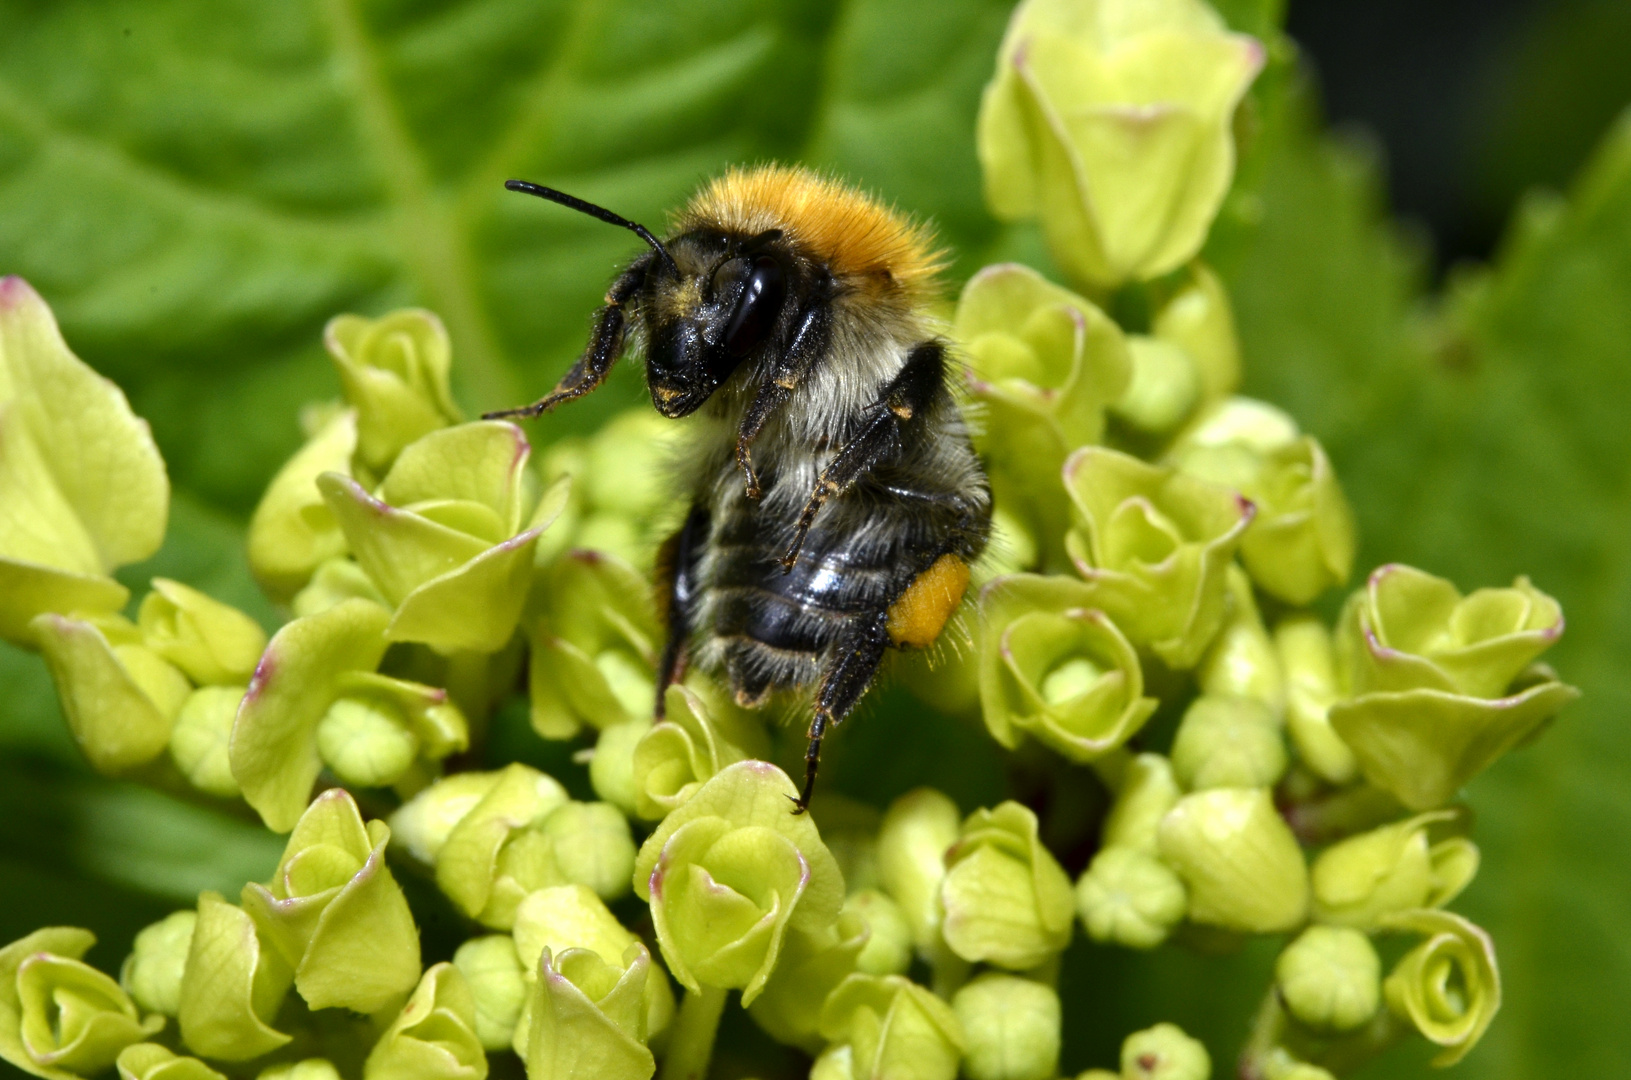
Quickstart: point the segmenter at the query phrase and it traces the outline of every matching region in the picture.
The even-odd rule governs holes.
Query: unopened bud
[[[196,911],[186,910],[177,912],[145,928],[136,935],[131,955],[125,960],[120,976],[120,983],[143,1010],[174,1017],[179,1009],[182,979],[197,919]]]
[[[365,787],[388,786],[402,777],[417,756],[419,743],[407,726],[406,718],[392,705],[378,700],[343,697],[333,703],[316,726],[316,738],[319,755],[341,780],[348,784]]]
[[[971,1080],[1051,1080],[1056,1074],[1061,1038],[1061,1005],[1057,993],[1048,985],[1014,976],[988,972],[961,988],[951,1002],[963,1031],[965,1049],[962,1072]]]
[[[868,888],[852,893],[846,900],[842,911],[861,917],[869,929],[869,937],[856,959],[856,970],[868,975],[893,975],[905,973],[910,964],[913,944],[911,929],[900,906],[885,893],[877,889]]]
[[[1106,820],[1103,832],[1103,846],[1131,848],[1153,854],[1157,849],[1157,834],[1161,819],[1175,806],[1182,794],[1169,759],[1158,754],[1142,752],[1133,759],[1124,772],[1120,790]]]
[[[1270,933],[1292,929],[1305,918],[1309,897],[1308,875],[1298,843],[1264,789],[1218,788],[1187,795],[1163,820],[1159,832],[1160,857],[1180,873],[1190,891],[1189,917],[1195,922],[1252,933]]]
[[[940,924],[939,887],[946,873],[944,855],[960,834],[960,815],[954,801],[934,789],[920,788],[898,798],[889,808],[879,828],[877,854],[879,875],[885,889],[900,907],[919,951],[931,948],[938,937]]]
[[[1212,1075],[1210,1058],[1202,1042],[1188,1036],[1173,1023],[1159,1023],[1151,1028],[1133,1033],[1123,1043],[1121,1060],[1123,1080],[1206,1080]]]
[[[1288,1010],[1299,1021],[1318,1031],[1340,1032],[1354,1030],[1369,1021],[1379,1006],[1381,994],[1381,963],[1368,937],[1360,931],[1341,927],[1314,926],[1307,929],[1282,952],[1276,963],[1276,983]]]
[[[1342,786],[1352,782],[1358,773],[1354,753],[1329,725],[1328,709],[1339,698],[1331,635],[1316,615],[1293,615],[1277,624],[1274,637],[1286,678],[1286,727],[1301,761],[1325,781]]]
[[[170,757],[194,787],[209,794],[229,799],[239,794],[239,786],[231,771],[229,756],[230,735],[237,710],[247,688],[241,686],[206,686],[194,691],[184,703],[172,729],[170,739]]]
[[[475,1033],[486,1050],[502,1050],[511,1046],[517,1021],[527,996],[527,985],[513,939],[507,935],[490,935],[469,940],[460,946],[453,957],[453,964],[463,975],[474,998]]]
[[[1178,781],[1189,789],[1271,787],[1286,769],[1287,757],[1279,727],[1267,706],[1253,698],[1200,696],[1188,707],[1174,741],[1170,758]]]
[[[1093,940],[1144,950],[1162,944],[1186,914],[1187,902],[1184,885],[1175,872],[1152,855],[1136,849],[1111,847],[1101,850],[1076,885],[1077,911]]]

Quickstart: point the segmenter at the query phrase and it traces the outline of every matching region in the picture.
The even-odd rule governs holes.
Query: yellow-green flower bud
[[[172,761],[194,787],[209,794],[228,799],[239,795],[239,786],[231,771],[229,751],[230,738],[237,711],[247,688],[243,686],[204,686],[188,695],[171,729],[169,747]]]
[[[323,1058],[307,1058],[296,1062],[286,1063],[269,1066],[258,1073],[255,1080],[341,1080],[340,1072],[331,1062]]]
[[[1315,615],[1293,615],[1281,621],[1275,628],[1274,640],[1286,677],[1286,726],[1300,760],[1319,777],[1335,785],[1346,785],[1354,780],[1359,770],[1352,751],[1330,726],[1328,710],[1339,698],[1330,633]]]
[[[1388,915],[1402,910],[1443,906],[1462,891],[1476,873],[1479,859],[1477,847],[1467,838],[1454,835],[1430,845],[1428,833],[1432,825],[1455,821],[1458,816],[1453,810],[1422,814],[1331,845],[1314,863],[1311,872],[1315,918],[1323,922],[1366,929],[1377,927]]]
[[[537,591],[543,603],[529,630],[532,725],[544,738],[567,739],[585,725],[600,729],[650,716],[655,698],[654,665],[661,636],[648,578],[628,563],[599,551],[573,550],[539,573]]]
[[[1095,588],[1069,578],[1016,575],[994,581],[981,590],[979,660],[981,702],[987,727],[1000,743],[1013,749],[1027,733],[1076,761],[1089,762],[1122,745],[1142,727],[1159,702],[1143,695],[1143,673],[1136,651],[1108,616],[1094,608]]]
[[[878,1080],[898,1077],[902,1080],[954,1080],[964,1047],[962,1027],[953,1008],[927,990],[899,976],[852,975],[829,995],[820,1013],[820,1034],[841,1050],[829,1048],[811,1074],[840,1080]]]
[[[1064,467],[1064,482],[1074,506],[1074,524],[1065,545],[1078,570],[1094,588],[1096,603],[1134,643],[1150,646],[1170,667],[1193,667],[1222,624],[1226,611],[1226,569],[1252,516],[1251,505],[1231,491],[1105,448],[1087,447],[1074,453]]]
[[[1366,934],[1347,927],[1311,926],[1282,951],[1276,963],[1276,983],[1285,1006],[1295,1019],[1319,1032],[1348,1032],[1370,1021],[1379,1006],[1381,994],[1380,959]]]
[[[121,390],[71,353],[47,304],[21,277],[0,277],[0,638],[25,648],[35,647],[30,623],[45,612],[108,615],[123,607],[129,592],[110,576],[114,568],[152,556],[163,540],[170,495],[164,465],[147,424],[133,414]]]
[[[1122,1074],[1118,1071],[1094,1068],[1086,1070],[1078,1075],[1076,1080],[1122,1080]]]
[[[1154,854],[1158,848],[1157,838],[1160,822],[1182,795],[1169,760],[1159,754],[1143,753],[1133,758],[1124,771],[1119,790],[1105,822],[1102,838],[1104,848],[1123,847]]]
[[[639,939],[617,921],[598,896],[581,884],[541,889],[529,895],[517,909],[515,918],[514,949],[525,977],[530,980],[536,974],[540,958],[546,950],[557,956],[564,956],[568,950],[591,951],[612,966],[629,963],[629,949]],[[654,1037],[667,1027],[674,1014],[675,1005],[671,989],[660,968],[653,964],[651,976],[644,982],[645,1032]],[[525,1040],[530,1029],[524,1012],[516,1029],[514,1046],[519,1054],[526,1055]]]
[[[79,960],[95,941],[90,932],[73,928],[45,928],[0,949],[0,1059],[26,1072],[53,1080],[67,1080],[76,1075],[90,1076],[111,1066],[122,1050],[161,1030],[165,1018],[155,1015],[142,1019],[134,1002],[114,980]]]
[[[504,772],[458,772],[438,780],[408,801],[391,816],[390,822],[394,844],[428,867],[434,866],[439,852],[456,826],[497,786]],[[550,778],[544,777],[546,787],[554,786],[550,809],[568,800],[565,790]]]
[[[376,473],[383,472],[405,446],[432,431],[460,420],[449,390],[451,351],[446,329],[433,313],[419,309],[400,309],[375,320],[347,314],[329,320],[323,341],[335,364],[347,402],[358,411],[358,457]]]
[[[904,974],[911,962],[913,947],[912,931],[900,906],[880,889],[866,888],[850,894],[845,901],[842,912],[859,916],[865,923],[870,932],[855,962],[856,971],[870,975]]]
[[[731,763],[762,755],[767,749],[763,729],[741,711],[722,704],[715,709],[694,691],[678,684],[665,691],[665,720],[647,730],[634,750],[635,811],[646,820],[657,820],[684,803],[701,785]]]
[[[517,904],[535,888],[562,883],[547,844],[533,829],[570,800],[555,779],[517,762],[498,772],[494,783],[435,847],[434,861],[438,886],[468,915],[495,929],[510,928]],[[419,797],[427,799],[427,809],[433,806],[437,784]],[[463,805],[465,793],[461,786],[453,805]]]
[[[933,789],[921,787],[897,798],[889,807],[878,830],[877,853],[878,872],[884,889],[898,903],[911,931],[913,941],[920,954],[931,951],[940,938],[941,912],[939,897],[940,887],[946,873],[945,854],[962,832],[959,809],[949,797]]]
[[[1042,983],[1009,975],[986,973],[961,988],[951,1002],[961,1027],[965,1043],[964,1074],[971,1080],[1052,1080],[1056,1074],[1061,1041],[1061,1004],[1055,989]]]
[[[1283,1048],[1277,1048],[1270,1052],[1263,1064],[1262,1074],[1265,1080],[1337,1080],[1334,1074],[1324,1068],[1292,1058]]]
[[[1152,1027],[1129,1035],[1123,1042],[1121,1060],[1123,1080],[1207,1080],[1211,1075],[1211,1063],[1209,1055],[1201,1042],[1188,1036],[1176,1024],[1160,1023]]]
[[[225,1080],[224,1076],[196,1058],[179,1056],[158,1043],[139,1043],[125,1048],[118,1056],[116,1063],[121,1080]]]
[[[628,821],[616,807],[604,802],[589,803],[569,802],[550,814],[536,831],[548,842],[552,857],[564,882],[586,885],[604,900],[614,900],[628,892],[636,852]]]
[[[1134,848],[1110,847],[1101,850],[1077,883],[1075,893],[1077,910],[1087,931],[1095,941],[1147,950],[1161,945],[1185,916],[1188,906],[1184,885],[1175,872],[1151,854]]]
[[[1254,698],[1268,707],[1277,724],[1284,712],[1286,691],[1284,671],[1279,654],[1264,625],[1254,597],[1250,579],[1238,566],[1231,565],[1227,572],[1229,607],[1224,623],[1197,669],[1197,681],[1205,694]]]
[[[474,1002],[474,1032],[485,1050],[501,1050],[511,1046],[515,1030],[528,990],[524,969],[518,958],[515,943],[509,935],[490,935],[467,940],[455,952],[452,963],[465,978]]]
[[[408,446],[397,458],[374,497],[351,477],[335,472],[322,474],[316,482],[359,564],[395,609],[385,633],[390,641],[418,641],[443,654],[498,651],[508,642],[518,623],[531,581],[536,544],[564,501],[565,491],[546,492],[529,521],[525,513],[525,463],[531,449],[518,428],[508,423],[485,421],[434,431]]]
[[[186,910],[177,912],[145,928],[136,935],[132,952],[122,965],[120,983],[142,1010],[174,1017],[179,1011],[183,975],[197,919],[197,912]]]
[[[600,731],[589,764],[589,775],[592,788],[601,799],[619,808],[623,813],[632,817],[638,814],[639,787],[635,769],[635,755],[641,742],[655,724],[651,718],[639,717],[623,723],[614,724]]]
[[[144,645],[179,668],[196,685],[244,684],[248,681],[268,641],[265,632],[251,617],[196,590],[165,578],[154,578],[151,591],[141,604],[138,619]]]
[[[634,942],[620,958],[610,961],[588,949],[568,949],[557,956],[547,949],[541,955],[527,1010],[528,1022],[524,1054],[529,1080],[650,1080],[656,1064],[646,1044],[646,982],[656,976],[650,956],[643,945]]]
[[[809,815],[792,815],[788,802],[797,791],[784,773],[765,762],[743,761],[723,769],[661,823],[644,844],[636,860],[634,886],[639,896],[650,903],[657,937],[669,969],[685,987],[741,988],[744,1003],[751,1004],[774,969],[788,928],[817,932],[835,921],[845,895],[841,874]]]
[[[1028,970],[1046,961],[1069,945],[1074,909],[1071,882],[1040,840],[1035,813],[1010,800],[993,809],[978,809],[964,821],[960,838],[945,854],[946,874],[939,890],[944,917],[940,928],[950,950],[969,962],[983,961],[1012,970]]]
[[[439,963],[427,969],[405,1006],[375,1044],[364,1063],[363,1080],[483,1080],[488,1071],[488,1060],[476,1032],[476,1005],[470,989],[460,971],[450,963]]]
[[[261,937],[251,916],[214,892],[200,893],[196,921],[181,985],[178,1020],[183,1042],[193,1053],[224,1061],[246,1061],[280,1048],[291,1040],[289,1035],[270,1027],[293,980],[293,968]]]
[[[1269,708],[1256,699],[1245,697],[1218,697],[1204,694],[1193,701],[1184,714],[1172,746],[1171,761],[1176,778],[1187,789],[1272,787],[1284,772],[1288,761],[1280,728]]]
[[[64,714],[77,744],[95,769],[108,775],[125,772],[160,755],[169,741],[173,722],[193,688],[181,671],[139,643],[138,631],[120,616],[105,616],[93,621],[49,613],[38,616],[29,625],[57,686]]]
[[[1215,273],[1201,261],[1190,262],[1180,273],[1178,282],[1152,319],[1151,329],[1154,337],[1182,349],[1193,361],[1200,381],[1202,401],[1213,402],[1224,398],[1238,387],[1241,375],[1240,352],[1231,305],[1225,288]]]
[[[290,608],[297,618],[319,613],[348,599],[365,599],[388,608],[388,601],[354,559],[344,556],[338,556],[326,560],[317,567],[310,580],[290,601]]]
[[[987,203],[998,217],[1008,220],[1041,217],[1054,260],[1073,279],[1102,289],[1159,276],[1188,262],[1200,248],[1232,178],[1234,163],[1232,120],[1235,107],[1264,62],[1264,48],[1253,39],[1228,32],[1217,12],[1198,0],[1176,0],[1156,6],[1125,0],[1102,0],[1090,5],[1053,0],[1027,0],[1014,13],[999,53],[996,72],[982,99],[977,137]]]
[[[410,910],[384,859],[390,831],[384,821],[364,823],[353,799],[341,788],[325,790],[311,805],[293,831],[269,886],[251,883],[244,887],[241,902],[261,933],[295,971],[295,987],[312,1009],[341,1006],[363,1013],[374,1013],[413,988],[420,972],[419,939]]]
[[[956,308],[955,333],[970,361],[971,389],[987,410],[979,447],[1002,497],[998,505],[1017,517],[1026,531],[1054,546],[1067,525],[1058,486],[1059,471],[1071,449],[1102,440],[1107,406],[1121,396],[1131,375],[1131,362],[1121,329],[1093,303],[1044,279],[1037,271],[1015,263],[982,268],[967,284]]]
[[[1305,919],[1309,898],[1308,874],[1298,842],[1275,809],[1269,793],[1262,789],[1218,788],[1187,795],[1161,821],[1158,838],[1161,859],[1180,873],[1190,892],[1189,918],[1194,922],[1250,933],[1272,933],[1293,929]]]
[[[1189,416],[1199,402],[1202,389],[1200,374],[1196,365],[1187,352],[1175,344],[1147,335],[1130,335],[1127,341],[1132,373],[1127,389],[1113,405],[1113,412],[1131,427],[1149,434],[1160,435],[1172,432]]]
[[[1384,982],[1384,996],[1392,1013],[1411,1022],[1424,1037],[1445,1049],[1431,1062],[1440,1067],[1455,1064],[1478,1043],[1501,1004],[1501,983],[1492,941],[1486,932],[1458,915],[1446,911],[1424,910],[1394,914],[1387,919],[1388,928],[1420,934],[1426,939],[1400,960]]]
[[[418,741],[407,727],[406,718],[389,703],[342,697],[334,702],[316,725],[316,740],[320,756],[342,782],[361,787],[382,786],[394,783],[405,774],[418,755]]]
[[[816,1054],[824,1044],[818,1024],[823,1004],[830,993],[858,968],[858,959],[870,936],[866,922],[855,915],[842,915],[833,926],[814,931],[790,930],[785,938],[780,959],[765,987],[749,1008],[750,1015],[766,1033],[778,1041]]]
[[[348,409],[333,416],[285,463],[267,487],[252,516],[247,537],[248,560],[256,580],[275,601],[288,601],[309,584],[320,566],[347,553],[346,539],[315,483],[320,474],[349,472],[357,443],[357,413]]]

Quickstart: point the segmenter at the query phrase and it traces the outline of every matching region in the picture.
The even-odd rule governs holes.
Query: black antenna
[[[586,214],[603,222],[631,230],[649,245],[662,258],[676,278],[680,277],[680,271],[669,253],[651,232],[641,225],[626,219],[604,208],[560,191],[524,180],[510,179],[505,182],[506,189],[536,196]]]

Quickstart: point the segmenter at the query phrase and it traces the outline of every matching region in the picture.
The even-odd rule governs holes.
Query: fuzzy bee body
[[[805,784],[797,809],[808,804],[824,731],[844,718],[871,683],[888,648],[930,645],[959,602],[989,532],[990,492],[948,381],[954,363],[927,313],[937,267],[925,233],[860,193],[802,170],[768,167],[728,173],[698,193],[665,243],[618,217],[550,190],[510,183],[636,230],[652,246],[615,281],[584,355],[550,395],[519,413],[536,414],[595,388],[631,335],[643,352],[653,404],[666,417],[688,417],[679,466],[691,505],[686,521],[659,553],[659,589],[669,632],[657,695],[692,662],[725,675],[740,703],[757,706],[775,691],[816,686]]]

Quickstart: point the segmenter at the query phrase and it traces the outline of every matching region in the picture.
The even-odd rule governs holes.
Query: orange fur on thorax
[[[751,235],[778,228],[813,257],[824,261],[835,276],[878,289],[898,288],[911,302],[926,299],[933,293],[935,276],[942,264],[929,229],[901,215],[858,190],[800,167],[770,165],[734,169],[708,183],[692,200],[676,221],[676,232],[701,227],[717,227]]]

